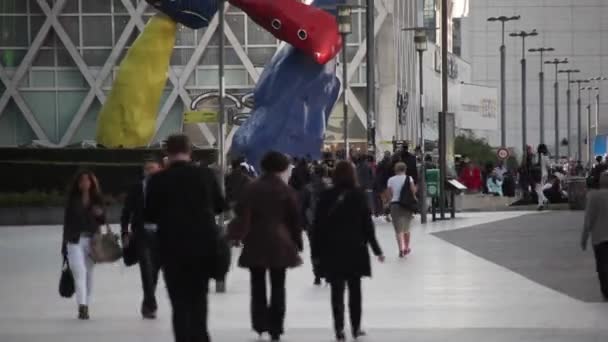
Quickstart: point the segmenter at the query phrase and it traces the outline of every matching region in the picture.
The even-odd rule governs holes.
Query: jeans
[[[195,262],[187,261],[172,261],[163,265],[163,273],[170,300],[172,307],[172,318],[175,342],[210,342],[207,323],[207,305],[208,285],[209,277],[200,271],[201,266]]]
[[[142,284],[143,294],[143,300],[141,309],[142,313],[149,312],[155,312],[157,309],[157,303],[155,295],[160,269],[160,265],[157,236],[155,232],[142,231],[137,237],[137,241],[138,259]]]
[[[77,305],[89,305],[91,300],[93,280],[93,273],[94,263],[90,256],[90,237],[81,236],[77,244],[67,243],[67,255],[70,268],[73,274],[75,286]]]
[[[260,334],[264,332],[279,336],[283,334],[284,330],[283,326],[286,308],[285,292],[286,293],[285,287],[286,269],[250,268],[251,282],[251,317],[253,330]],[[271,287],[270,305],[268,306],[266,276],[269,271]]]
[[[331,288],[331,298],[332,310],[334,321],[334,327],[336,332],[344,332],[344,310],[344,294],[347,286],[348,286],[349,298],[349,305],[351,328],[354,333],[360,330],[362,310],[361,277],[353,277],[348,279],[340,278],[330,280]]]

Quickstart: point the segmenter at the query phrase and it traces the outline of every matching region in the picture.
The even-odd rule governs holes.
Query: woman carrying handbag
[[[80,171],[72,182],[65,211],[63,231],[62,254],[68,261],[73,276],[78,307],[78,320],[89,320],[89,308],[92,291],[94,261],[91,256],[91,240],[100,230],[101,225],[105,222],[105,213],[100,189],[96,176],[90,171]]]

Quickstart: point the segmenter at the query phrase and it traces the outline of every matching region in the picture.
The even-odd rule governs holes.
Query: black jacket
[[[80,199],[73,199],[68,201],[64,214],[63,237],[63,246],[67,243],[78,244],[81,234],[87,234],[92,235],[98,231],[99,231],[101,224],[105,223],[105,213],[97,217],[93,212],[93,208],[96,207],[103,209],[103,203],[101,199],[91,199],[89,206],[85,207]]]
[[[230,174],[226,176],[225,182],[226,196],[228,203],[232,204],[238,202],[243,193],[245,188],[253,181],[246,173],[239,169],[234,169]]]
[[[332,188],[321,195],[317,208],[314,226],[312,249],[313,258],[319,262],[319,269],[322,276],[328,279],[371,276],[371,265],[368,244],[376,256],[382,255],[382,250],[376,238],[374,225],[372,220],[365,193],[359,189],[350,189]],[[336,204],[343,193],[344,197],[340,204]]]
[[[123,234],[129,232],[129,224],[131,227],[131,232],[138,234],[143,230],[144,224],[144,208],[143,179],[132,186],[128,194],[123,207],[120,220],[121,222],[121,231]]]
[[[217,179],[209,168],[200,168],[185,162],[174,162],[166,169],[151,177],[147,184],[144,217],[146,224],[156,224],[161,260],[162,264],[173,263],[181,264],[194,262],[199,266],[202,272],[212,272],[217,255],[216,244],[219,232],[215,220],[215,215],[220,213],[226,209],[226,204],[221,192]]]

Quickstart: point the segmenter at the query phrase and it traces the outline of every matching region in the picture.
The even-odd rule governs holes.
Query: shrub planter
[[[34,225],[63,225],[65,207],[58,207],[48,206],[46,207],[8,207],[0,208],[0,226],[11,226]],[[109,223],[118,223],[120,219],[121,206],[117,205],[114,205],[107,208],[107,218]]]

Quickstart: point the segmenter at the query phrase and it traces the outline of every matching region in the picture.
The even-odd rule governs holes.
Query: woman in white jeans
[[[94,263],[90,256],[90,239],[100,229],[100,225],[105,222],[105,216],[102,199],[97,179],[91,171],[81,171],[75,177],[70,190],[64,218],[62,252],[67,259],[74,277],[76,296],[78,307],[78,318],[82,320],[89,320],[89,307],[91,298],[93,277],[93,269]]]
[[[548,180],[550,168],[550,161],[548,155],[548,147],[544,144],[540,144],[537,149],[538,157],[538,162],[540,167],[540,171],[541,177],[540,182],[536,183],[535,189],[538,199],[538,210],[543,210],[546,204],[548,204],[548,200],[544,194],[543,189]]]

